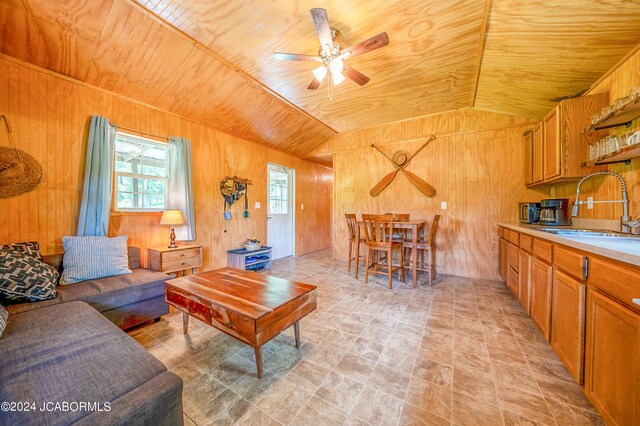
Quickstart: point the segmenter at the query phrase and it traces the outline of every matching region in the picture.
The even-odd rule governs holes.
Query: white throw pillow
[[[78,237],[66,236],[61,239],[64,247],[63,270],[59,284],[64,285],[87,280],[132,273],[128,266],[128,259],[127,236],[122,236],[111,238],[99,236],[88,236]]]

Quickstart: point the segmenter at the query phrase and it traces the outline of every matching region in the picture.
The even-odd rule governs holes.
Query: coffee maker
[[[539,221],[540,225],[551,226],[570,226],[571,224],[569,206],[569,199],[543,199],[540,203],[541,208]]]

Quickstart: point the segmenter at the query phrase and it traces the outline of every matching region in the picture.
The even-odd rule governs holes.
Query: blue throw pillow
[[[4,307],[0,305],[0,338],[6,326],[8,318],[8,313]]]
[[[132,273],[128,266],[128,259],[127,236],[122,236],[111,238],[99,236],[90,236],[76,237],[66,236],[61,239],[64,247],[63,270],[59,284],[64,285],[82,281]]]

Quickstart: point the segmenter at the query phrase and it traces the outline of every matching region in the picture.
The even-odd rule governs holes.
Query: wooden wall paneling
[[[497,261],[498,245],[495,229],[499,221],[518,221],[518,201],[536,201],[548,195],[548,190],[533,191],[524,188],[524,146],[521,133],[530,125],[528,120],[520,119],[520,124],[504,128],[491,128],[513,118],[482,111],[449,112],[430,119],[418,119],[413,122],[394,123],[390,125],[342,133],[326,144],[334,149],[334,256],[339,259],[347,259],[346,227],[343,213],[377,213],[407,211],[414,217],[430,221],[436,213],[442,215],[437,239],[436,264],[439,272],[461,276],[498,279]],[[372,141],[389,155],[400,149],[412,152],[422,144],[422,139],[415,139],[417,135],[427,136],[439,125],[453,130],[451,134],[438,137],[413,159],[408,169],[434,186],[438,194],[431,198],[423,196],[402,176],[397,176],[394,182],[376,198],[370,197],[368,190],[391,170],[388,161],[369,147]],[[464,120],[479,121],[479,116],[483,118],[485,130],[470,131]],[[441,200],[448,203],[447,210],[440,210]],[[399,140],[400,135],[413,137],[408,141]]]
[[[197,244],[203,244],[205,270],[226,265],[226,250],[239,247],[240,241],[249,237],[266,238],[266,163],[271,162],[294,168],[296,172],[298,200],[296,208],[296,253],[303,254],[330,246],[332,170],[328,168],[233,136],[123,97],[1,57],[0,62],[0,113],[7,115],[13,127],[16,145],[35,157],[43,167],[43,182],[32,192],[16,197],[0,200],[0,220],[4,219],[5,226],[0,228],[0,244],[26,240],[38,240],[45,253],[62,252],[61,236],[75,234],[83,181],[89,117],[93,114],[103,115],[118,125],[156,134],[189,138],[193,145],[194,187]],[[130,244],[140,246],[146,262],[146,247],[168,244],[168,228],[159,225],[160,214],[116,214],[111,217],[109,235],[128,235]],[[242,201],[233,205],[233,221],[224,221],[222,199],[219,193],[219,183],[225,175],[238,175],[251,179],[254,183],[249,190],[249,220],[242,217],[244,206]],[[0,145],[7,145],[5,133],[0,131]],[[261,201],[262,209],[253,208],[256,201]],[[305,204],[304,210],[300,210],[300,201]]]

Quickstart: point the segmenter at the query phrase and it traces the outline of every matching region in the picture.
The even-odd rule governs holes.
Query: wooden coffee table
[[[165,282],[165,301],[183,312],[183,332],[187,334],[190,315],[254,348],[256,361],[258,378],[263,378],[262,346],[290,326],[294,325],[296,348],[300,348],[300,330],[299,321],[317,307],[315,286],[266,275],[230,268],[223,268],[177,278]]]

